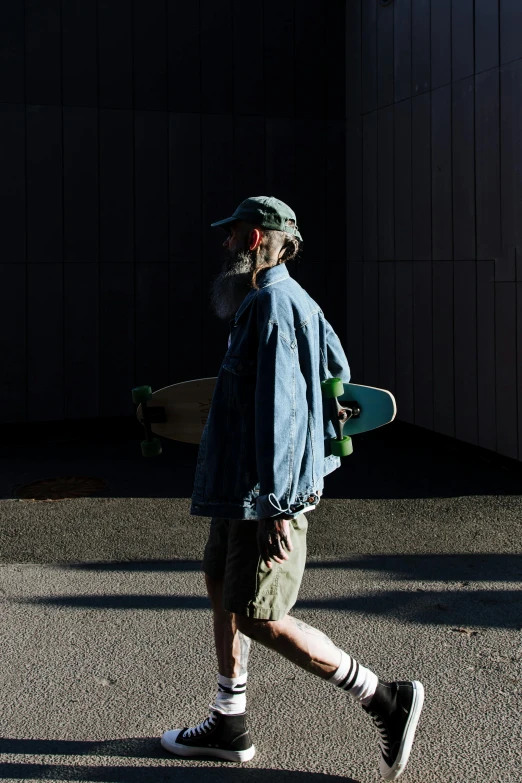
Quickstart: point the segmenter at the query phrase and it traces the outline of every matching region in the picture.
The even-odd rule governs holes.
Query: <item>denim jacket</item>
[[[324,485],[322,478],[340,466],[340,459],[330,453],[330,439],[336,435],[324,409],[320,382],[329,377],[340,377],[345,383],[350,381],[350,370],[341,343],[319,307],[299,284],[291,278],[284,263],[262,271],[258,276],[258,288],[248,293],[232,320],[229,347],[219,371],[208,419],[203,433],[198,456],[191,510],[192,515],[241,519],[260,519],[282,515],[292,519],[309,506],[317,504]]]

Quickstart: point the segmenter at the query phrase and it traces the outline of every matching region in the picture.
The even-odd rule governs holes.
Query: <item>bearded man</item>
[[[252,197],[242,202],[231,217],[211,225],[227,227],[228,235],[223,245],[229,256],[212,289],[212,307],[219,318],[230,321],[229,345],[218,375],[209,416],[199,449],[191,513],[212,518],[202,566],[212,607],[218,671],[217,694],[208,717],[195,727],[166,731],[161,740],[164,749],[183,757],[206,756],[242,762],[250,760],[255,752],[246,723],[246,693],[248,653],[252,639],[350,694],[373,719],[380,733],[380,772],[386,780],[395,780],[406,767],[424,698],[423,686],[419,681],[381,682],[376,675],[338,647],[326,635],[289,615],[296,601],[305,566],[307,515],[320,501],[325,476],[340,466],[340,459],[331,454],[329,444],[336,433],[322,405],[321,381],[334,376],[350,382],[350,370],[341,343],[320,308],[299,284],[291,278],[285,264],[299,253],[302,239],[293,210],[274,197]]]

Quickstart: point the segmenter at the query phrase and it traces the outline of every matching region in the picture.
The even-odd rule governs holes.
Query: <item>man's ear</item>
[[[252,251],[256,249],[260,245],[262,237],[261,232],[257,229],[253,229],[250,234],[250,239],[249,250]]]

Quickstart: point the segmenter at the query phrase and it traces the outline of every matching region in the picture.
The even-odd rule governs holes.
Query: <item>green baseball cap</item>
[[[259,196],[247,198],[237,208],[232,216],[211,224],[212,227],[224,225],[235,221],[242,220],[259,226],[268,229],[284,231],[295,236],[302,242],[302,237],[298,229],[295,212],[287,204],[274,197]]]

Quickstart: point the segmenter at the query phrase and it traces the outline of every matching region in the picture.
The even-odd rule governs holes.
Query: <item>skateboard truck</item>
[[[135,387],[132,391],[132,398],[134,403],[141,406],[141,422],[145,430],[146,440],[141,441],[141,449],[143,456],[149,457],[158,455],[162,453],[162,448],[160,439],[152,436],[151,424],[166,422],[166,415],[165,408],[157,406],[148,407],[147,403],[152,397],[152,390],[150,386]]]
[[[359,418],[362,412],[360,405],[355,401],[345,401],[342,407],[337,398],[341,396],[344,392],[344,385],[341,379],[335,378],[331,378],[322,382],[321,385],[323,396],[328,402],[330,417],[336,432],[336,438],[330,441],[332,455],[342,457],[347,456],[353,453],[353,444],[351,438],[343,435],[343,430],[345,422],[351,419]]]

